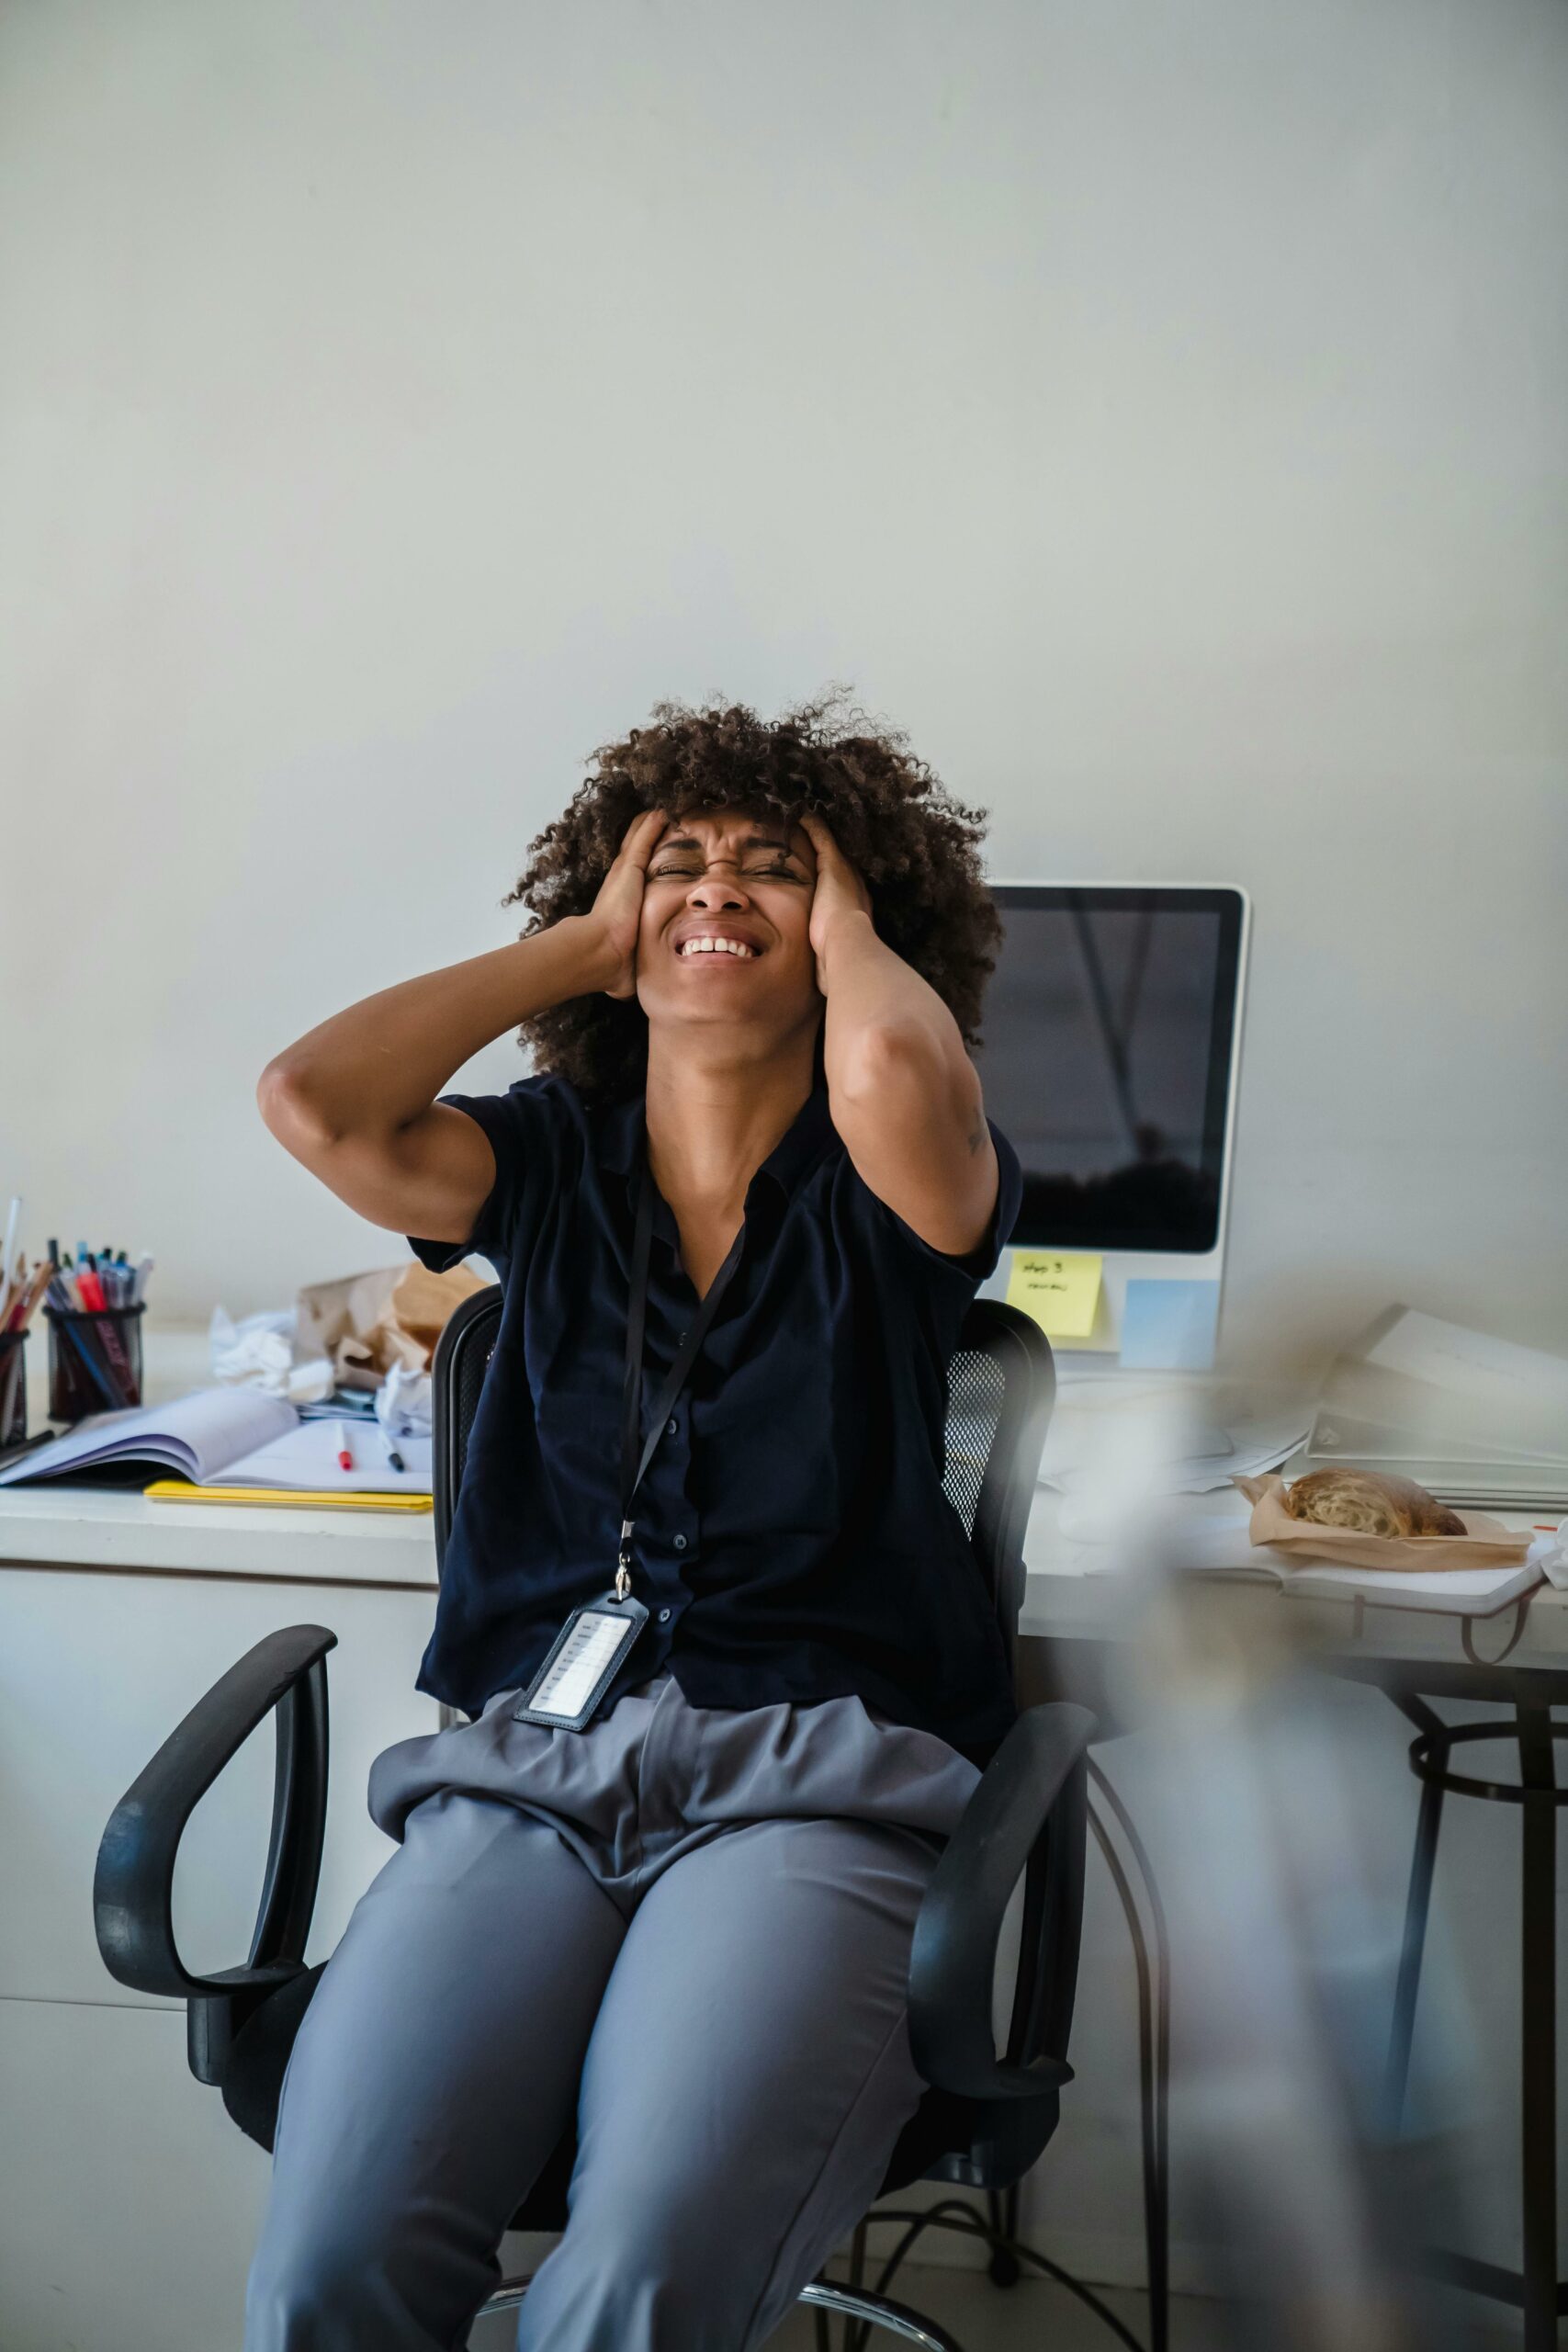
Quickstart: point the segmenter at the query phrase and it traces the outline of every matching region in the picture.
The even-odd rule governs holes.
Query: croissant
[[[1282,1494],[1284,1508],[1294,1519],[1382,1536],[1463,1535],[1468,1532],[1460,1517],[1416,1482],[1403,1477],[1330,1465],[1296,1479]]]

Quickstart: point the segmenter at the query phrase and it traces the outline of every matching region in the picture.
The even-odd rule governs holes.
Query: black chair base
[[[879,2328],[897,2338],[929,2348],[927,2352],[964,2352],[954,2337],[920,2315],[884,2296],[819,2279],[812,2281],[800,2292],[799,2302]],[[519,2306],[535,2274],[528,2272],[505,2280],[483,2307],[479,2318]]]

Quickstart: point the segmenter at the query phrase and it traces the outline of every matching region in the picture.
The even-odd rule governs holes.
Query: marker
[[[349,1446],[345,1425],[341,1419],[334,1422],[337,1451],[337,1463],[340,1469],[345,1472],[353,1471],[355,1464]]]
[[[380,1432],[388,1464],[398,1473],[402,1474],[406,1472],[406,1464],[394,1445],[389,1433],[383,1426]]]
[[[12,1258],[17,1226],[22,1204],[21,1196],[13,1196],[10,1202],[4,1239],[3,1255],[0,1259],[0,1310],[6,1306],[9,1299],[12,1282],[11,1272]]]

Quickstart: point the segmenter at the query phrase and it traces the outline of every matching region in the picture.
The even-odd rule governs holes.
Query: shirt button
[[[674,1547],[677,1551],[683,1551],[687,1545],[687,1537],[682,1533],[677,1532],[673,1538]]]
[[[658,1622],[662,1623],[668,1622],[671,1613],[670,1607],[661,1607],[658,1612]]]
[[[674,1418],[671,1418],[666,1424],[667,1434],[675,1435],[678,1431],[678,1420]]]

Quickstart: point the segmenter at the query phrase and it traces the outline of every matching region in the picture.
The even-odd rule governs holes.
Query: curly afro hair
[[[530,844],[530,864],[502,904],[522,901],[532,910],[525,938],[590,908],[630,824],[643,809],[661,806],[673,819],[725,808],[795,824],[804,811],[820,815],[868,887],[877,934],[931,984],[951,1010],[968,1046],[976,1046],[985,983],[993,966],[1001,927],[983,880],[979,851],[986,812],[957,802],[897,730],[871,725],[840,686],[833,686],[768,723],[743,704],[698,709],[670,699],[654,705],[652,723],[593,752],[591,771],[566,810]],[[540,1070],[563,1074],[585,1097],[612,1100],[639,1091],[646,1080],[648,1022],[638,1003],[597,993],[558,1004],[524,1022],[518,1035]]]

